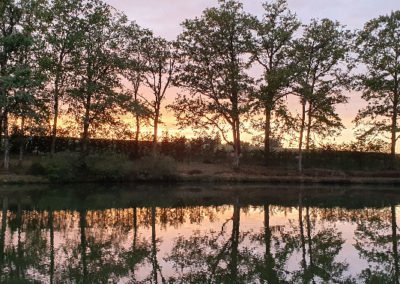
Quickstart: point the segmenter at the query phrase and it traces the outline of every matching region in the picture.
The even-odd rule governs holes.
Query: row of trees
[[[142,125],[152,125],[154,150],[157,144],[163,102],[170,87],[175,86],[184,90],[168,108],[174,112],[178,125],[182,128],[190,127],[195,130],[218,132],[225,142],[233,146],[235,159],[234,166],[239,166],[241,135],[250,128],[263,129],[265,154],[269,155],[271,139],[287,133],[290,128],[298,134],[299,170],[302,171],[302,148],[309,149],[315,139],[335,135],[344,127],[336,111],[337,104],[348,102],[343,91],[356,89],[361,90],[368,106],[360,111],[355,121],[364,130],[359,138],[374,137],[389,132],[391,136],[391,152],[394,159],[397,138],[400,88],[400,10],[369,21],[362,31],[352,32],[338,22],[327,19],[314,20],[303,26],[288,8],[285,0],[264,3],[264,14],[261,20],[245,12],[240,2],[233,0],[219,0],[219,6],[204,10],[202,16],[182,22],[182,32],[173,43],[157,36],[127,19],[125,15],[99,0],[6,0],[1,2],[0,45],[0,116],[5,156],[4,165],[8,169],[8,142],[9,118],[18,123],[22,136],[35,132],[52,133],[51,153],[55,153],[55,145],[60,119],[72,119],[82,138],[82,153],[88,153],[88,139],[100,132],[105,133],[112,127],[118,131],[126,129],[122,116],[133,115],[135,123],[134,139],[138,144]],[[301,110],[298,116],[291,115],[286,104],[288,96],[298,96]],[[250,75],[255,67],[263,72],[260,77]],[[143,89],[151,90],[151,95],[143,95]]]

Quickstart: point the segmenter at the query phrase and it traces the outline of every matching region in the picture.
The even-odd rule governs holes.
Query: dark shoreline
[[[42,176],[7,174],[0,174],[0,185],[4,185],[19,184],[23,185],[28,184],[77,184],[82,183],[105,184],[158,184],[162,183],[169,184],[189,184],[193,183],[202,184],[295,184],[344,185],[400,185],[400,178],[386,177],[363,177],[351,176],[347,177],[321,176],[315,177],[302,175],[290,176],[277,176],[227,175],[195,175],[179,174],[172,178],[164,179],[144,179],[128,181],[98,180],[76,180],[69,182],[55,183]]]

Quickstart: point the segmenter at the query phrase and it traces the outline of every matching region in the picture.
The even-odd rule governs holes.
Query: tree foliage
[[[178,38],[178,42],[180,50],[180,69],[175,81],[176,85],[188,90],[189,95],[178,95],[172,107],[179,124],[183,127],[188,126],[205,129],[216,128],[227,143],[233,145],[235,156],[235,165],[238,166],[240,152],[241,130],[242,126],[241,117],[249,111],[249,93],[252,80],[245,71],[248,67],[249,44],[251,37],[249,29],[252,17],[243,12],[242,3],[231,1],[219,1],[220,7],[206,9],[201,17],[186,21],[182,24],[184,31]],[[228,139],[224,125],[228,125],[231,131],[232,139]]]
[[[365,127],[366,131],[362,134],[370,136],[379,133],[390,133],[391,149],[391,153],[394,157],[399,128],[398,127],[398,122],[400,107],[400,19],[400,11],[395,11],[388,15],[378,17],[366,23],[362,31],[359,32],[356,42],[356,49],[358,56],[358,60],[366,66],[367,71],[359,76],[359,87],[363,92],[362,98],[367,101],[368,104],[366,108],[360,110],[356,118],[357,125],[367,121],[371,122]]]

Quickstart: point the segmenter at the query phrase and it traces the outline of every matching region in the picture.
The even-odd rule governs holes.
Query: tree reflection
[[[306,205],[304,209],[302,193],[300,193],[298,207],[298,225],[291,221],[291,229],[281,234],[284,245],[290,249],[294,249],[292,257],[295,257],[294,251],[301,254],[299,267],[292,272],[287,281],[291,283],[308,283],[345,282],[351,282],[350,278],[344,276],[344,272],[348,269],[349,263],[337,261],[337,257],[341,250],[344,243],[341,232],[339,232],[335,226],[327,226],[319,221],[317,211],[313,219],[310,207]],[[305,216],[303,215],[305,210]]]
[[[39,275],[46,275],[46,262],[47,258],[46,251],[47,247],[46,238],[41,231],[36,228],[27,226],[24,229],[22,218],[23,213],[22,211],[20,202],[18,202],[16,213],[12,212],[8,215],[7,214],[8,201],[7,199],[3,207],[3,214],[2,218],[5,225],[7,222],[7,216],[8,218],[9,237],[7,245],[4,239],[2,239],[2,274],[1,281],[4,283],[12,282],[21,283],[27,282],[33,272],[38,277],[34,280],[43,280]],[[3,231],[3,225],[2,228],[2,235]]]
[[[359,252],[360,256],[368,261],[369,267],[365,269],[361,272],[360,277],[365,283],[399,283],[399,260],[398,245],[399,237],[397,233],[396,206],[393,203],[389,209],[372,211],[368,218],[357,222],[357,228],[355,233],[356,241],[355,247]]]
[[[175,269],[176,275],[168,280],[172,283],[176,282],[183,283],[243,283],[251,280],[252,276],[248,267],[250,260],[250,252],[245,248],[239,249],[247,234],[240,232],[240,215],[241,209],[238,196],[236,197],[233,207],[233,216],[224,222],[219,232],[211,231],[203,234],[197,231],[192,235],[187,238],[183,236],[178,237],[175,242],[171,252],[164,260],[172,262]],[[228,223],[232,223],[232,230],[230,234],[226,230]]]
[[[279,225],[270,227],[270,205],[267,201],[264,205],[264,231],[260,234],[256,234],[251,238],[265,247],[265,251],[262,256],[255,251],[250,262],[254,263],[253,272],[260,281],[262,283],[287,283],[286,279],[286,266],[289,254],[291,253],[290,247],[282,243],[277,233],[279,233],[281,229]]]
[[[138,239],[138,211],[135,206],[133,209],[133,236],[132,247],[131,249],[121,253],[122,262],[127,266],[130,273],[130,278],[132,282],[137,283],[137,281],[135,273],[137,269],[137,266],[144,262],[150,253],[150,247],[149,243],[145,240]]]
[[[5,246],[5,242],[6,224],[7,220],[8,202],[8,198],[6,195],[4,198],[3,196],[2,209],[2,217],[1,221],[0,238],[0,272],[1,278],[0,280],[4,279],[3,277],[5,269],[4,268],[5,255],[4,254]]]

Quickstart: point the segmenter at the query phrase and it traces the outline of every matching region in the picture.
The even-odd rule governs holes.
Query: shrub
[[[135,162],[133,166],[133,171],[137,179],[142,180],[171,180],[175,179],[177,171],[176,163],[174,159],[170,157],[166,156],[159,155],[157,156],[149,156],[143,157]]]
[[[78,155],[72,153],[64,152],[51,156],[43,157],[41,161],[36,163],[32,164],[31,168],[31,172],[35,172],[38,174],[43,174],[47,176],[51,182],[68,182],[76,180],[76,171],[80,164],[79,157]]]
[[[45,175],[46,173],[46,171],[44,167],[41,162],[35,162],[30,165],[29,173],[32,175]]]
[[[89,175],[93,176],[96,180],[111,181],[121,181],[125,179],[129,175],[131,167],[131,162],[129,162],[128,158],[125,154],[109,152],[91,155],[85,158],[85,163],[86,169]]]

